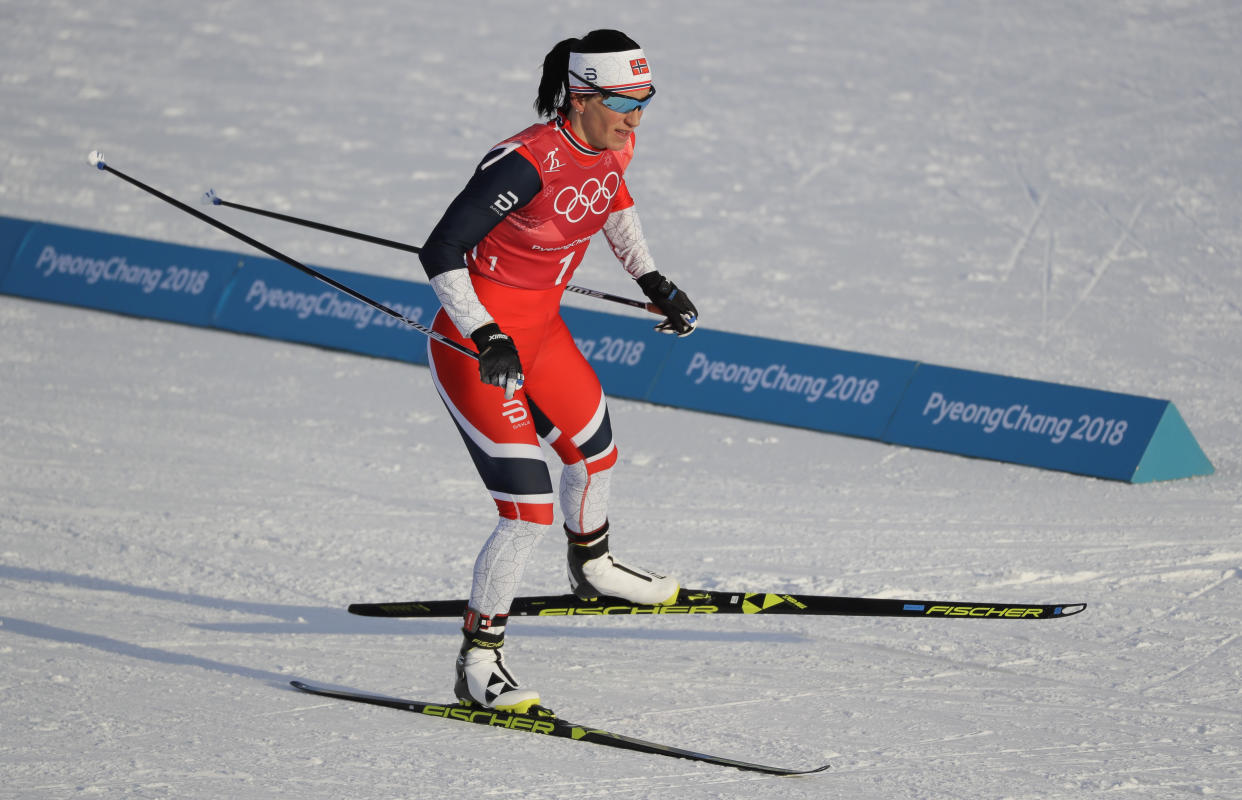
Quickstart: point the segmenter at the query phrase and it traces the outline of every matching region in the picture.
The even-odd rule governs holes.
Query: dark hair
[[[541,116],[550,117],[567,106],[569,97],[568,80],[569,56],[571,52],[586,53],[603,53],[639,49],[639,45],[624,33],[610,29],[596,29],[580,38],[568,38],[556,44],[544,57],[537,97],[534,106]]]

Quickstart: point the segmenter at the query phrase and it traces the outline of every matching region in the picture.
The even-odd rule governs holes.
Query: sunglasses
[[[603,105],[613,111],[624,114],[629,113],[635,110],[643,109],[649,104],[656,93],[656,88],[652,86],[649,93],[644,98],[636,98],[605,89],[589,81],[571,70],[570,74],[602,96]]]

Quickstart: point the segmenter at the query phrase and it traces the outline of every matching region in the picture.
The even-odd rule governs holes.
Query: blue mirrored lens
[[[652,98],[651,95],[643,99],[638,99],[629,97],[614,95],[610,95],[602,98],[602,102],[605,106],[614,111],[620,113],[628,113],[638,109],[645,108],[650,102]]]

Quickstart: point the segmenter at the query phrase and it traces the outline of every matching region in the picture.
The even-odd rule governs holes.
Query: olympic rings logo
[[[566,217],[570,223],[577,223],[583,220],[588,213],[597,215],[605,213],[609,208],[613,199],[620,187],[620,175],[614,171],[607,174],[603,179],[591,178],[584,182],[581,187],[566,187],[557,194],[554,201],[554,211]]]

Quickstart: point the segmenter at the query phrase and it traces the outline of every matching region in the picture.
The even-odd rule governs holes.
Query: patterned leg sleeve
[[[478,555],[474,567],[474,576],[469,607],[488,617],[507,614],[518,589],[527,563],[536,543],[550,525],[504,518],[500,518],[496,527]]]

